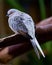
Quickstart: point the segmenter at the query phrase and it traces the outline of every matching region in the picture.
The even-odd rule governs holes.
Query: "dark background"
[[[8,10],[12,8],[15,8],[25,12],[31,15],[35,23],[37,23],[44,19],[45,19],[52,16],[52,0],[0,0],[0,38],[3,37],[13,34],[13,33],[8,26],[7,18],[8,19],[6,16]],[[45,59],[38,60],[36,57],[35,55],[34,57],[34,51],[33,50],[29,52],[28,53],[16,58],[10,62],[9,63],[13,65],[23,65],[21,64],[26,65],[52,65],[52,50],[51,45],[52,47],[52,41],[47,41],[45,44],[41,45],[44,50],[49,53],[47,54]],[[45,50],[45,49],[46,49],[47,50]],[[22,58],[23,58],[23,59],[22,60]]]

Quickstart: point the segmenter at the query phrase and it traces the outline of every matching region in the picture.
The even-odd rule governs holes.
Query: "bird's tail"
[[[39,59],[40,59],[40,55],[36,45],[34,41],[30,41],[32,42],[32,45],[36,54],[38,58]]]
[[[40,57],[39,50],[44,58],[45,58],[45,56],[38,42],[36,38],[35,37],[35,41],[34,39],[31,41],[34,48],[34,50],[38,58],[40,59]]]
[[[35,42],[38,49],[44,58],[45,58],[44,52],[42,50],[35,36]]]

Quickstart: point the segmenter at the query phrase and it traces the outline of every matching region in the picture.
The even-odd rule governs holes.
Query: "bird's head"
[[[15,9],[12,9],[8,10],[6,17],[7,15],[8,17],[14,13],[17,12],[21,12],[19,10]]]

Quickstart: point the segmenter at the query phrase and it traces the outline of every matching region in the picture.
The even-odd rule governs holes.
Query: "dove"
[[[9,18],[8,18],[8,23],[10,28],[11,28],[12,31],[17,34],[20,34],[30,39],[31,42],[35,52],[37,56],[40,59],[40,53],[42,54],[42,55],[45,58],[45,55],[42,49],[41,49],[41,46],[39,45],[39,42],[37,40],[35,36],[35,24],[31,16],[28,14],[17,9],[10,9],[7,11],[7,15]],[[39,52],[41,52],[39,53]]]

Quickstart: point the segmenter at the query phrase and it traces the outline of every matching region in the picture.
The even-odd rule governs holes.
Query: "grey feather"
[[[14,16],[16,17],[10,19],[10,21],[9,26],[13,27],[11,28],[14,29],[14,32],[18,32],[20,30],[26,32],[24,33],[28,33],[28,30],[24,24],[22,18],[18,16]],[[14,20],[11,20],[12,19]]]
[[[36,54],[38,56],[38,58],[40,58],[39,51],[40,51],[43,57],[45,57],[45,56],[35,36],[35,25],[34,25],[34,22],[31,16],[23,12],[19,11],[19,10],[11,9],[11,10],[9,10],[8,14],[10,14],[11,11],[13,12],[13,14],[9,15],[8,23],[9,23],[9,26],[13,32],[17,33],[18,31],[21,31],[27,33],[27,34],[25,34],[26,36],[29,37],[30,40],[32,43],[34,50],[36,52]],[[14,11],[15,10],[15,11]],[[21,33],[21,32],[20,32]],[[39,50],[39,51],[38,50]]]

